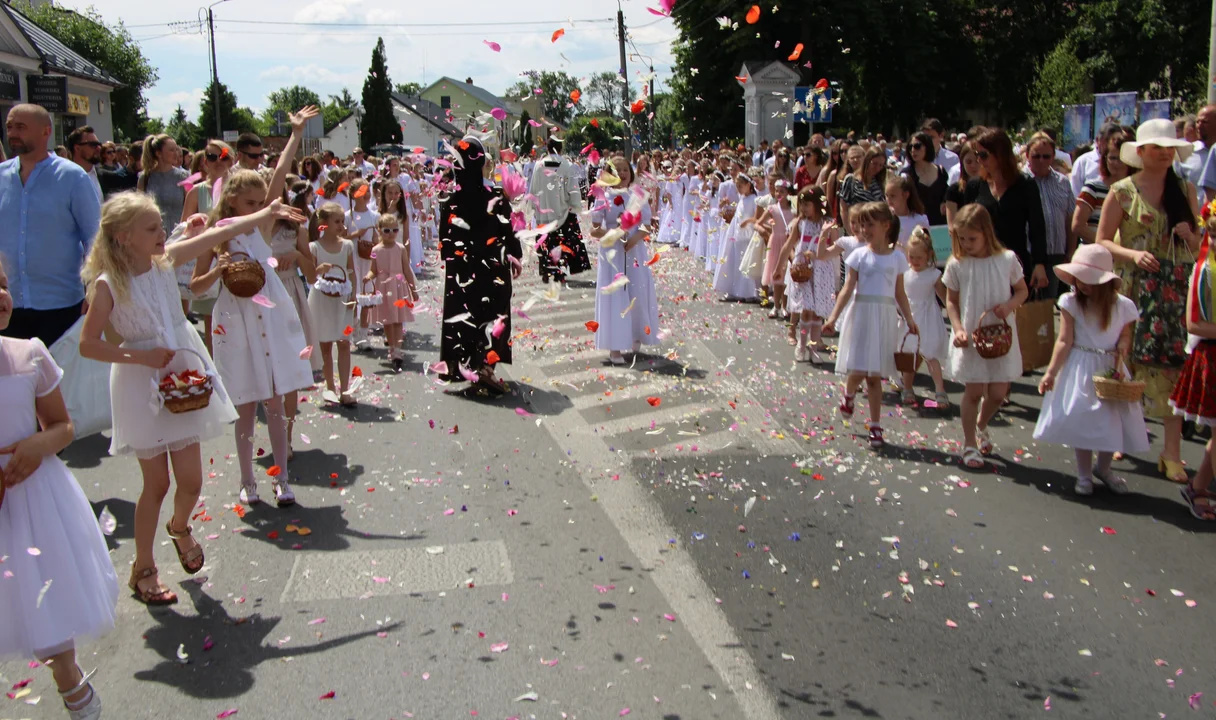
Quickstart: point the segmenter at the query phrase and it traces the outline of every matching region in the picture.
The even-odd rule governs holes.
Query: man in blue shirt
[[[23,338],[37,337],[49,347],[83,315],[85,294],[80,277],[81,266],[99,226],[101,204],[91,179],[79,165],[48,152],[52,128],[50,116],[43,107],[22,103],[9,110],[6,125],[12,159],[0,163],[0,253],[4,256],[14,307],[9,327],[0,334]]]

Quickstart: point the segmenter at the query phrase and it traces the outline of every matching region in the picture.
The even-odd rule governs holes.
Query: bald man
[[[0,246],[14,307],[9,327],[0,334],[23,338],[39,338],[49,347],[83,315],[85,294],[79,274],[99,225],[101,203],[91,179],[78,164],[48,152],[52,131],[51,118],[43,107],[21,103],[10,110],[5,122],[11,159],[0,163],[0,229]]]
[[[1193,183],[1197,191],[1199,204],[1202,205],[1216,197],[1216,165],[1211,164],[1211,149],[1216,143],[1216,105],[1206,105],[1198,114],[1196,125],[1199,138],[1195,143],[1195,150],[1184,163],[1175,163],[1175,170],[1185,179]]]

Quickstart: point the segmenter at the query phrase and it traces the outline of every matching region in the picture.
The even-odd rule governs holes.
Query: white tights
[[[256,483],[253,468],[253,439],[256,421],[257,402],[253,402],[237,406],[238,418],[235,425],[236,443],[242,483],[248,485]],[[286,479],[288,448],[288,423],[285,415],[282,396],[275,396],[263,402],[275,465],[279,467]]]

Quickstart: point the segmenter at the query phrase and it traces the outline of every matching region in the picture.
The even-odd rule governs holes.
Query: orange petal
[[[599,128],[599,126],[598,119],[594,118],[592,118],[589,123],[590,125],[594,127]]]
[[[407,302],[403,299],[399,299],[394,302],[395,307],[400,308],[401,308],[405,307],[406,303]]]
[[[559,29],[553,32],[551,39],[551,42],[555,42],[564,35],[566,31],[563,29]]]
[[[597,321],[592,320],[585,323],[587,330],[591,332],[596,332],[600,326]]]
[[[282,471],[281,466],[274,465],[266,470],[267,475],[271,477],[276,477],[280,475]]]
[[[646,399],[649,404],[653,407],[658,407],[661,403],[661,399],[657,397],[647,397]]]
[[[787,61],[791,62],[795,61],[799,58],[804,47],[803,43],[798,43],[791,54],[787,59]]]
[[[651,259],[646,262],[645,265],[650,266],[656,264],[660,259],[660,254],[656,252]]]
[[[498,353],[494,350],[489,350],[486,356],[486,362],[492,365],[498,363],[501,359]]]
[[[363,377],[363,372],[359,366],[352,367],[351,373],[352,377]]]
[[[581,94],[580,90],[576,88],[570,92],[570,97],[573,103],[578,103],[581,97]]]
[[[761,11],[760,7],[757,5],[753,5],[747,12],[745,19],[748,24],[755,24],[759,19]]]
[[[348,336],[352,335],[354,331],[352,327],[348,325],[349,326],[346,326],[343,332],[343,336]]]
[[[353,195],[354,198],[359,198],[363,197],[367,195],[369,191],[369,186],[364,185],[354,192]]]

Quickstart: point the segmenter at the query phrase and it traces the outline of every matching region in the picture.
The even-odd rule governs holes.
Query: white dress
[[[901,249],[905,249],[908,241],[917,226],[922,226],[928,231],[930,224],[927,215],[914,213],[906,216],[897,216],[899,224],[899,231],[897,244]]]
[[[345,334],[345,329],[354,325],[354,308],[348,305],[365,275],[357,275],[358,258],[356,257],[356,276],[349,278],[351,291],[339,297],[331,297],[313,288],[308,297],[308,308],[314,325],[317,343],[327,343],[347,341],[351,338]],[[343,239],[338,253],[332,253],[324,249],[319,242],[311,242],[310,249],[318,265],[331,264],[348,273],[349,258],[355,254],[353,241]],[[332,274],[335,278],[340,276],[335,270]]]
[[[754,218],[757,199],[756,195],[752,194],[740,198],[734,215],[719,244],[717,265],[714,269],[713,287],[716,292],[732,298],[743,299],[752,299],[758,294],[756,282],[739,270],[743,254],[755,230],[753,225],[740,229],[740,224],[745,220]]]
[[[734,208],[739,199],[737,188],[733,182],[728,180],[722,182],[716,194],[712,215],[713,222],[707,232],[705,252],[705,268],[707,272],[713,272],[717,267],[719,250],[728,225],[721,213],[724,208]]]
[[[869,246],[862,246],[850,254],[846,260],[846,266],[858,272],[858,279],[852,301],[844,313],[845,321],[840,331],[839,346],[835,368],[836,373],[844,375],[858,373],[868,376],[891,377],[897,374],[894,356],[899,337],[898,316],[895,294],[897,278],[908,269],[906,257],[897,247],[884,255],[876,254]]]
[[[293,262],[286,265],[281,264],[276,268],[276,272],[292,300],[302,325],[306,342],[315,346],[315,336],[307,303],[307,292],[297,264]],[[271,250],[274,255],[285,255],[297,249],[297,234],[295,229],[279,226],[277,222],[271,241]],[[321,368],[321,360],[319,352],[315,352],[310,358],[310,365],[315,372]]]
[[[686,175],[682,178],[685,188],[682,209],[682,225],[679,245],[686,248],[691,246],[695,227],[694,218],[696,207],[699,202],[702,179],[698,176],[690,176]]]
[[[1013,251],[1006,250],[985,258],[966,258],[962,261],[952,256],[946,266],[943,282],[947,288],[958,292],[962,324],[969,336],[978,328],[982,314],[1007,301],[1013,296],[1012,285],[1025,278],[1022,267]],[[1008,353],[999,358],[987,359],[980,357],[970,341],[966,347],[958,348],[951,342],[948,349],[948,376],[958,383],[979,383],[1012,382],[1022,375],[1022,363],[1015,316],[1006,319],[1011,327],[1012,345]],[[995,324],[1001,322],[989,311],[984,324]]]
[[[685,184],[685,175],[680,175],[665,184],[665,189],[670,197],[670,202],[663,216],[657,241],[667,244],[673,244],[678,243],[682,232],[684,216],[683,207]]]
[[[351,210],[346,213],[346,226],[347,234],[365,242],[378,243],[375,228],[379,220],[379,213],[369,209],[364,211]],[[367,275],[371,267],[371,259],[362,258],[355,252],[354,264],[355,270],[355,277],[349,278],[353,285]],[[372,228],[370,232],[359,235],[366,228]],[[351,240],[352,244],[357,241]]]
[[[1059,308],[1074,317],[1074,335],[1072,348],[1056,379],[1054,389],[1046,393],[1033,435],[1035,439],[1069,446],[1075,449],[1109,452],[1140,453],[1150,450],[1140,402],[1103,402],[1096,397],[1092,377],[1110,371],[1114,365],[1113,353],[1124,326],[1139,319],[1139,312],[1135,303],[1124,295],[1117,295],[1109,326],[1104,330],[1099,327],[1095,318],[1081,310],[1075,294],[1071,292],[1060,297]]]
[[[599,326],[596,331],[596,349],[623,352],[632,350],[634,344],[659,345],[659,323],[657,299],[651,268],[645,264],[650,259],[649,246],[645,241],[639,241],[631,250],[625,251],[625,239],[621,238],[609,247],[599,246],[598,255],[595,319]],[[608,230],[618,228],[622,213],[627,209],[631,193],[629,189],[614,190],[610,189],[605,192],[605,202],[598,205],[591,215],[591,220]],[[651,218],[649,203],[641,205],[641,221],[637,227],[642,230],[649,225]],[[603,292],[622,272],[629,281],[625,286],[608,293]],[[621,196],[625,201],[619,206],[613,200]]]
[[[98,636],[114,628],[118,590],[116,573],[91,506],[69,469],[56,455],[45,456],[39,468],[24,481],[7,489],[0,510],[0,602],[4,616],[0,626],[0,660],[42,658],[70,649],[75,641]],[[41,341],[0,338],[0,407],[5,408],[0,425],[0,446],[11,445],[38,432],[35,399],[49,394],[59,385],[62,373]],[[176,282],[168,286],[180,313]],[[13,455],[0,455],[0,471],[11,461]]]
[[[220,436],[238,416],[201,338],[182,313],[174,271],[166,265],[155,264],[148,272],[129,278],[129,297],[123,302],[116,297],[110,320],[116,330],[124,339],[123,348],[140,350],[160,347],[180,351],[163,371],[139,364],[117,363],[111,365],[110,390],[113,429],[110,450],[111,455],[133,454],[142,459],[148,459]],[[213,375],[213,391],[207,407],[184,413],[171,413],[161,407],[158,384],[164,374],[188,369],[200,370]],[[114,283],[107,272],[100,276],[114,294]],[[213,316],[216,326],[223,326],[227,321],[219,314]]]
[[[833,258],[829,260],[812,260],[813,275],[810,280],[803,282],[793,282],[788,268],[794,261],[788,264],[785,275],[787,310],[791,313],[809,311],[821,318],[829,317],[834,306],[836,287],[836,280],[839,275],[839,258]],[[816,254],[823,223],[805,219],[801,219],[796,230],[801,235],[794,252],[795,261],[805,253],[813,257]]]
[[[904,287],[920,336],[919,340],[920,354],[927,360],[946,362],[950,339],[936,295],[936,283],[943,273],[934,267],[929,267],[919,272],[910,268],[904,274]],[[906,342],[906,350],[911,353],[917,346],[917,338],[909,337]],[[901,337],[906,331],[906,326],[901,320],[900,327]]]
[[[215,361],[233,403],[239,405],[267,400],[285,393],[313,386],[310,362],[299,356],[307,345],[300,320],[291,299],[274,269],[267,264],[272,252],[259,231],[255,230],[229,241],[229,252],[245,252],[260,263],[267,277],[261,293],[273,307],[267,307],[250,299],[235,297],[221,286],[213,317],[216,328],[213,339]]]

